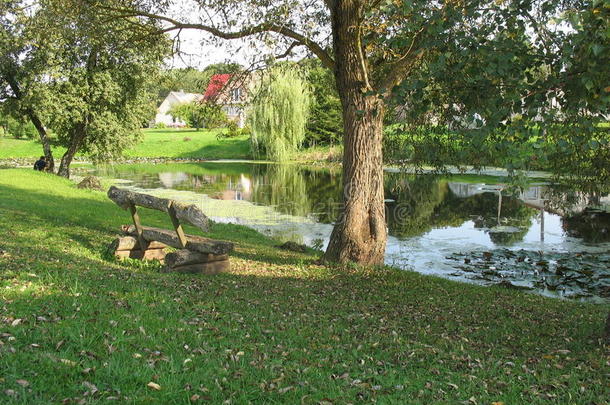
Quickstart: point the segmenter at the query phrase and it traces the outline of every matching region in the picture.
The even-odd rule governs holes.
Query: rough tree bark
[[[357,30],[361,20],[360,8],[354,0],[337,0],[332,3],[331,13],[335,60],[335,76],[343,108],[344,128],[344,150],[343,163],[344,209],[332,232],[329,245],[324,257],[326,260],[343,263],[351,261],[366,265],[377,265],[383,263],[387,237],[387,229],[385,220],[382,151],[382,135],[384,111],[383,101],[373,92],[368,79],[368,70]]]

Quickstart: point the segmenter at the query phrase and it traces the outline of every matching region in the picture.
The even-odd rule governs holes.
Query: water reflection
[[[509,279],[513,283],[554,295],[569,295],[579,288],[578,296],[601,296],[608,283],[608,261],[586,257],[589,268],[596,259],[599,265],[590,283],[598,287],[572,287],[567,290],[554,286],[551,293],[545,280],[554,278],[541,271],[526,271],[519,263],[520,272],[489,270],[499,268],[508,256],[504,251],[522,251],[521,257],[527,257],[532,252],[553,255],[589,252],[593,254],[605,254],[610,251],[610,217],[604,207],[610,204],[608,194],[593,194],[542,184],[534,184],[523,192],[514,194],[499,179],[464,176],[446,178],[429,175],[409,175],[387,172],[385,179],[386,214],[390,236],[386,257],[388,263],[426,273],[491,284]],[[339,217],[342,201],[341,174],[337,170],[307,168],[302,166],[235,163],[205,163],[201,164],[145,165],[118,166],[97,170],[101,176],[131,180],[134,186],[154,193],[163,190],[166,196],[178,190],[189,191],[189,195],[176,193],[176,197],[205,202],[205,212],[217,220],[242,223],[275,236],[322,247],[327,243],[333,223]],[[480,262],[479,257],[494,257],[495,263]],[[565,260],[573,267],[584,266],[583,262]],[[566,263],[559,266],[565,274]]]

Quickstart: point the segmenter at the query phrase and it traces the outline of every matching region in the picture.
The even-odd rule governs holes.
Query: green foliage
[[[201,128],[205,128],[212,129],[224,126],[227,124],[228,119],[226,114],[223,110],[221,105],[212,102],[202,101],[193,101],[189,103],[184,103],[175,105],[170,109],[169,113],[172,117],[186,122],[189,127],[198,129]]]
[[[194,106],[194,103],[182,103],[178,104],[174,104],[167,113],[175,120],[180,120],[186,122],[188,126],[188,121],[192,118]],[[193,127],[195,126],[190,126]]]
[[[150,35],[157,25],[152,22],[139,26],[121,19],[108,19],[80,0],[46,0],[37,3],[37,8],[25,7],[23,2],[14,2],[17,6],[0,23],[2,37],[11,39],[10,44],[18,44],[5,51],[6,45],[2,40],[2,57],[0,61],[0,75],[3,91],[10,89],[8,96],[15,114],[31,116],[33,112],[56,134],[59,144],[67,148],[60,167],[60,175],[69,176],[69,166],[73,156],[78,152],[86,154],[92,159],[97,161],[115,158],[138,139],[139,129],[151,117],[154,95],[148,92],[150,82],[156,75],[160,65],[170,49],[168,38],[161,35]]]
[[[40,103],[44,108],[49,124],[57,135],[60,143],[69,149],[63,160],[69,165],[71,151],[80,151],[97,161],[115,158],[138,139],[142,124],[150,114],[150,103],[154,96],[146,91],[150,82],[157,72],[169,45],[164,37],[146,35],[138,36],[130,24],[122,20],[108,20],[77,0],[67,2],[50,0],[44,3],[36,15],[36,21],[46,28],[37,32],[39,40],[44,41],[53,53],[53,58],[46,70],[49,79],[36,86],[49,94]]]
[[[217,137],[219,139],[230,138],[234,138],[242,136],[246,136],[250,137],[252,133],[251,129],[247,126],[243,128],[239,128],[238,123],[232,120],[229,120],[226,131],[220,132]]]
[[[395,122],[403,123],[400,136],[386,141],[386,149],[398,160],[400,151],[405,151],[402,159],[441,167],[447,164],[498,165],[513,172],[541,168],[550,170],[560,179],[601,184],[610,182],[610,132],[600,124],[606,122],[610,104],[607,67],[610,63],[610,53],[601,51],[610,48],[610,32],[608,28],[610,10],[604,0],[591,0],[568,7],[561,2],[521,3],[506,8],[495,5],[485,15],[495,23],[481,25],[474,21],[483,16],[477,7],[464,7],[462,16],[471,26],[468,31],[460,31],[441,44],[438,39],[430,38],[422,46],[428,53],[421,65],[396,89],[392,107]],[[405,141],[402,149],[393,144],[400,138]],[[436,20],[439,29],[447,24]],[[564,29],[550,29],[561,24]]]
[[[29,91],[44,72],[47,56],[45,48],[36,43],[31,20],[23,1],[12,1],[2,0],[0,4],[0,101],[0,111],[5,131],[18,138],[30,138],[38,135],[34,127],[28,123],[27,110],[35,102],[36,96]],[[38,97],[44,97],[43,93]]]
[[[341,143],[343,135],[343,127],[342,106],[336,88],[335,80],[331,71],[321,65],[319,61],[315,60],[309,60],[306,64],[306,79],[312,92],[312,97],[309,117],[307,121],[304,144],[310,146],[336,144]]]
[[[487,131],[483,137],[480,132],[467,130],[457,130],[439,126],[427,127],[412,127],[394,124],[385,128],[384,139],[384,158],[388,163],[399,164],[430,165],[442,170],[446,165],[483,167],[490,166],[507,168],[516,181],[521,171],[544,170],[552,172],[560,181],[578,184],[588,183],[591,188],[598,188],[608,182],[603,179],[610,179],[608,162],[610,158],[610,129],[602,124],[587,130],[580,126],[564,124],[551,125],[539,123]],[[578,135],[573,134],[581,130],[586,131]]]
[[[254,156],[265,156],[269,159],[279,161],[288,159],[302,144],[305,138],[305,127],[309,113],[310,103],[310,92],[305,82],[295,70],[282,70],[276,69],[270,73],[268,77],[263,77],[254,92],[253,104],[248,118],[252,129],[251,143]]]
[[[20,119],[17,119],[9,115],[0,117],[0,124],[6,136],[12,136],[17,139],[23,139],[21,138],[31,139],[35,139],[38,137],[38,133],[36,129],[32,123],[24,117],[20,117]]]

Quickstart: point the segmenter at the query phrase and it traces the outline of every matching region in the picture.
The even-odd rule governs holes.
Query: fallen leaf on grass
[[[91,395],[93,395],[99,391],[97,387],[93,384],[87,381],[85,381],[81,384],[84,386],[88,389],[89,389]]]
[[[20,323],[21,325],[22,319],[20,318],[18,318],[16,319],[11,322],[11,326],[14,327],[19,325]]]
[[[62,358],[59,361],[64,364],[70,366],[76,366],[77,364],[77,363],[71,360]]]
[[[17,381],[16,379],[16,383],[24,388],[29,386],[31,384],[26,380],[22,379],[18,379]]]
[[[146,386],[154,390],[161,390],[161,386],[160,385],[153,382],[149,382]]]

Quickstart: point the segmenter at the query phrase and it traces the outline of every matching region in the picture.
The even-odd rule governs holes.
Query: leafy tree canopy
[[[9,61],[13,70],[11,77],[21,81],[19,99],[21,107],[36,112],[43,122],[56,133],[60,143],[68,148],[62,159],[59,174],[69,177],[69,165],[76,152],[86,153],[95,160],[111,159],[133,142],[140,128],[153,111],[154,101],[146,90],[151,78],[155,77],[163,60],[169,53],[169,41],[161,34],[149,35],[159,29],[153,24],[137,29],[128,20],[103,18],[84,2],[79,0],[43,0],[28,14],[19,11],[27,8],[20,2],[22,9],[16,8],[9,24],[23,45],[13,48],[13,56]],[[12,21],[23,21],[23,29],[18,33]],[[15,97],[15,86],[10,87]]]

